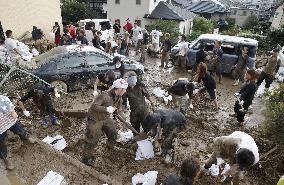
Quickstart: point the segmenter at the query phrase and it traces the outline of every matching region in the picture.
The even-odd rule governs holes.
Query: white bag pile
[[[141,184],[144,185],[155,185],[156,183],[156,181],[158,173],[157,171],[148,171],[148,172],[143,175],[143,174],[138,173],[134,176],[132,178],[132,184],[135,185],[143,183]]]

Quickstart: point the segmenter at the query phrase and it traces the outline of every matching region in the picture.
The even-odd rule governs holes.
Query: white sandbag
[[[157,171],[148,171],[148,172],[143,175],[143,174],[138,173],[134,176],[132,178],[132,185],[135,185],[143,183],[141,184],[144,185],[155,185],[156,183],[156,181],[158,173]]]
[[[67,144],[64,138],[62,137],[64,136],[58,135],[54,137],[52,137],[48,136],[42,140],[44,142],[48,144],[54,148],[61,151],[62,150],[65,148],[66,148]]]
[[[158,87],[154,89],[153,90],[153,94],[157,97],[158,97],[162,98],[165,94],[165,90],[163,90],[159,87]]]
[[[34,57],[39,55],[40,54],[37,49],[33,48],[32,51],[32,53]]]
[[[63,176],[55,172],[51,171],[50,170],[47,174],[37,185],[61,185],[62,181],[63,183],[64,178]]]
[[[135,160],[143,160],[153,158],[155,156],[154,152],[154,148],[151,141],[147,140],[142,140],[137,142],[138,146],[137,153],[136,151],[136,156]]]

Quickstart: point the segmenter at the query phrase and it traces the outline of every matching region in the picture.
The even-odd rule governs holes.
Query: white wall
[[[0,20],[2,24],[4,32],[9,29],[13,31],[14,37],[18,37],[27,31],[32,31],[32,26],[36,26],[39,28],[48,36],[48,34],[52,28],[55,22],[59,22],[60,25],[62,21],[60,5],[60,0],[16,0],[10,1],[4,0],[0,0]]]
[[[272,22],[271,28],[275,30],[276,29],[280,29],[284,24],[284,13],[283,9],[284,7],[284,3],[282,6],[278,7],[273,18],[271,19],[273,19]]]
[[[251,16],[252,15],[256,15],[257,17],[257,11],[252,9],[243,9],[235,8],[231,8],[231,15],[228,17],[235,19],[235,24],[241,27],[242,27],[247,20],[247,18]],[[244,15],[244,10],[246,13],[246,15]],[[233,13],[236,11],[236,14]]]

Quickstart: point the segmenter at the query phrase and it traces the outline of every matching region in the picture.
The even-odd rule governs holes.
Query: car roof
[[[203,34],[197,39],[206,39],[215,41],[219,40],[218,41],[226,42],[237,43],[245,45],[251,45],[256,46],[258,45],[258,41],[254,39],[247,38],[235,36],[224,35],[212,34]]]
[[[79,22],[110,22],[110,20],[108,19],[86,19],[78,21]]]

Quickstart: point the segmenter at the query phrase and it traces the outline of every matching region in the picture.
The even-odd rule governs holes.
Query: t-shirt
[[[185,96],[188,93],[186,89],[186,86],[189,82],[185,80],[177,80],[169,90],[169,93],[171,93],[175,95],[181,96]],[[193,93],[194,88],[194,84],[192,83],[191,82],[192,92],[191,90],[190,94]]]
[[[179,55],[181,56],[185,56],[188,50],[188,44],[185,42],[181,42],[179,46]]]
[[[161,32],[157,30],[152,30],[151,34],[152,38],[152,44],[159,44],[160,40],[160,37],[163,36],[162,32]]]
[[[9,38],[8,37],[5,41],[5,46],[9,53],[12,53],[14,49],[17,49],[17,45],[16,40]]]
[[[136,28],[134,26],[132,30],[133,34],[133,38],[135,39],[138,39],[138,37],[142,30],[141,29],[138,25]]]
[[[206,89],[210,89],[212,90],[216,89],[216,83],[214,78],[208,73],[206,73],[204,77],[202,79],[204,86]]]
[[[186,123],[186,119],[184,115],[181,113],[175,110],[171,109],[161,109],[156,112],[160,115],[161,121],[161,127],[166,130],[170,128],[172,128],[178,125],[184,125]]]
[[[267,74],[273,75],[276,71],[276,67],[281,64],[281,61],[276,58],[272,57],[268,60],[268,62],[264,69],[264,72]]]

